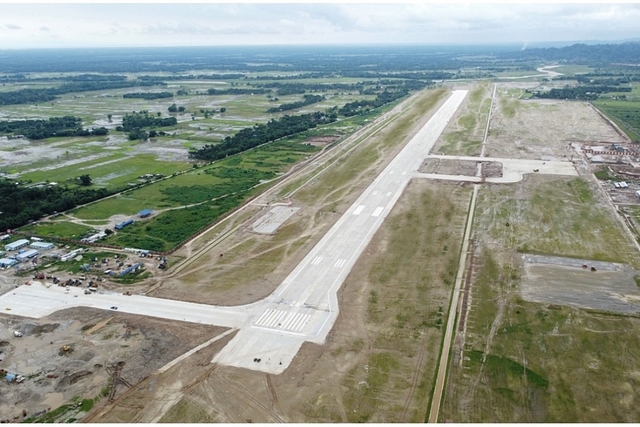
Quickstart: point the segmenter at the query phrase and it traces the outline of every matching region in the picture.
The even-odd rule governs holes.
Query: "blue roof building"
[[[140,218],[145,218],[151,215],[152,211],[151,209],[145,209],[141,211],[138,214]]]

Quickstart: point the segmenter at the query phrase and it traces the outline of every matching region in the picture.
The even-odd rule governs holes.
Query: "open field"
[[[475,83],[470,93],[466,104],[458,113],[451,123],[456,123],[447,130],[441,137],[434,148],[434,152],[449,155],[467,155],[474,156],[480,154],[483,137],[491,103],[491,98],[493,91],[493,85],[486,81]]]
[[[599,100],[594,102],[594,105],[611,119],[619,128],[623,130],[630,139],[635,142],[640,141],[640,116],[637,111],[640,107],[640,102],[636,101],[610,100]]]
[[[581,141],[624,142],[622,138],[607,124],[600,119],[597,113],[586,103],[555,100],[521,100],[502,97],[499,85],[498,92],[500,98],[493,116],[488,139],[486,155],[494,157],[507,157],[550,160],[560,160],[576,154],[567,147],[570,142]]]
[[[440,413],[441,422],[630,422],[639,417],[634,405],[639,343],[635,338],[640,327],[636,316],[639,293],[635,278],[640,267],[640,254],[603,195],[588,169],[581,167],[581,178],[562,178],[532,174],[519,183],[508,185],[485,185],[480,190],[473,229],[474,243],[459,315],[458,334],[452,355],[446,394]],[[567,142],[623,141],[586,103],[558,101],[551,102],[521,101],[505,97],[499,86],[500,101],[489,130],[487,155],[536,159],[556,159],[578,155],[567,149]]]

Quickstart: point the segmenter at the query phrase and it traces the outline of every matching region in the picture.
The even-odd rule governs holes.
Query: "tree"
[[[184,106],[180,106],[179,108],[178,106],[178,112],[183,112],[185,111],[185,107]]]
[[[107,117],[108,117],[108,121],[111,122],[112,122],[112,114],[108,114]]]
[[[225,107],[221,107],[220,109],[220,113],[224,113],[226,112],[226,108]]]
[[[88,186],[92,185],[92,179],[88,174],[84,174],[79,177],[80,183],[80,185],[84,186]]]
[[[168,109],[169,112],[174,113],[178,111],[178,109],[175,103],[173,103]]]

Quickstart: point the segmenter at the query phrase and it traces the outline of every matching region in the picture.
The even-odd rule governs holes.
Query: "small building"
[[[6,245],[5,246],[5,250],[8,251],[14,251],[22,248],[26,246],[30,243],[30,241],[26,239],[22,239],[15,241]]]
[[[7,268],[15,265],[19,262],[17,260],[8,258],[0,258],[0,268]]]
[[[120,230],[129,225],[133,224],[134,221],[130,219],[118,224],[113,227],[117,230]]]
[[[148,217],[152,214],[152,210],[148,209],[144,209],[138,213],[138,215],[140,218],[144,218]]]
[[[636,192],[635,192],[637,197],[640,198],[640,190],[636,190]]]
[[[6,240],[10,238],[10,235],[8,234],[2,234],[4,235],[0,235],[0,241],[2,241]]]
[[[104,232],[99,232],[95,234],[81,240],[81,241],[91,243],[93,243],[100,239],[106,237],[106,233]]]
[[[16,258],[19,262],[22,262],[35,257],[40,253],[35,249],[31,249],[17,255]]]
[[[29,246],[32,248],[40,250],[49,250],[54,248],[54,244],[49,242],[36,241],[36,242],[30,244]]]
[[[619,183],[620,188],[627,188],[630,186],[625,182],[623,181]]]

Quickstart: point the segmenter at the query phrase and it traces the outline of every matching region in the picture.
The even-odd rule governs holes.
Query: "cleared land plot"
[[[614,262],[629,263],[635,266],[639,262],[637,251],[608,207],[595,199],[589,182],[579,178],[559,178],[537,175],[529,175],[521,184],[509,186],[493,185],[482,188],[479,194],[478,208],[482,213],[476,221],[477,226],[492,239],[505,241],[509,243],[505,250],[516,250],[520,252],[564,256]]]
[[[640,291],[634,280],[634,270],[611,263],[593,262],[589,260],[580,260],[568,259],[566,264],[563,259],[548,260],[529,255],[524,255],[524,272],[520,285],[521,295],[525,300],[533,302],[574,306],[580,308],[584,308],[621,313],[636,314],[640,312]],[[593,266],[597,271],[589,270]],[[588,268],[581,267],[586,264]]]
[[[22,409],[26,410],[29,417],[42,410],[54,409],[43,416],[51,422],[66,422],[70,419],[81,419],[97,399],[97,405],[103,404],[109,391],[109,374],[106,369],[115,363],[124,362],[121,377],[134,384],[183,352],[185,348],[191,348],[206,340],[203,336],[212,336],[221,332],[224,328],[155,319],[108,311],[85,308],[76,308],[69,310],[64,310],[42,319],[28,319],[0,314],[0,352],[5,353],[2,368],[25,376],[25,381],[18,385],[0,381],[0,420],[22,415]],[[92,401],[83,403],[81,409],[71,405],[55,409],[72,400],[80,402],[84,399]],[[12,330],[19,330],[25,334],[21,339],[13,337]],[[124,392],[126,387],[119,384],[116,396]],[[69,350],[63,350],[62,345],[68,346]]]
[[[594,199],[591,183],[578,178],[555,178],[531,175],[521,183],[509,186],[485,186],[480,191],[474,227],[476,243],[474,252],[468,315],[454,350],[446,397],[441,413],[441,420],[455,422],[629,422],[638,419],[636,400],[638,371],[634,368],[640,363],[640,320],[607,310],[629,311],[638,292],[631,269],[607,270],[612,264],[595,263],[591,260],[638,265],[639,256],[628,236],[624,233],[610,208]],[[574,257],[562,260],[566,266],[528,263],[524,268],[521,252]],[[528,259],[558,264],[557,258],[535,257]],[[585,259],[599,271],[583,271],[581,266]],[[583,310],[576,306],[587,306],[595,310]]]
[[[435,158],[429,157],[423,164],[418,171],[422,173],[452,175],[475,176],[478,170],[478,165],[479,161],[460,160]],[[486,161],[483,166],[484,176],[487,177],[501,177],[503,168],[502,163]]]
[[[299,210],[299,207],[276,206],[269,211],[252,225],[252,229],[256,232],[262,234],[274,234],[278,228]]]
[[[601,119],[596,111],[585,102],[552,100],[522,100],[506,97],[499,85],[497,108],[492,117],[485,155],[495,157],[553,160],[562,160],[565,156],[569,158],[576,153],[568,147],[569,143],[575,141],[591,141],[624,142],[623,138],[609,125]]]

